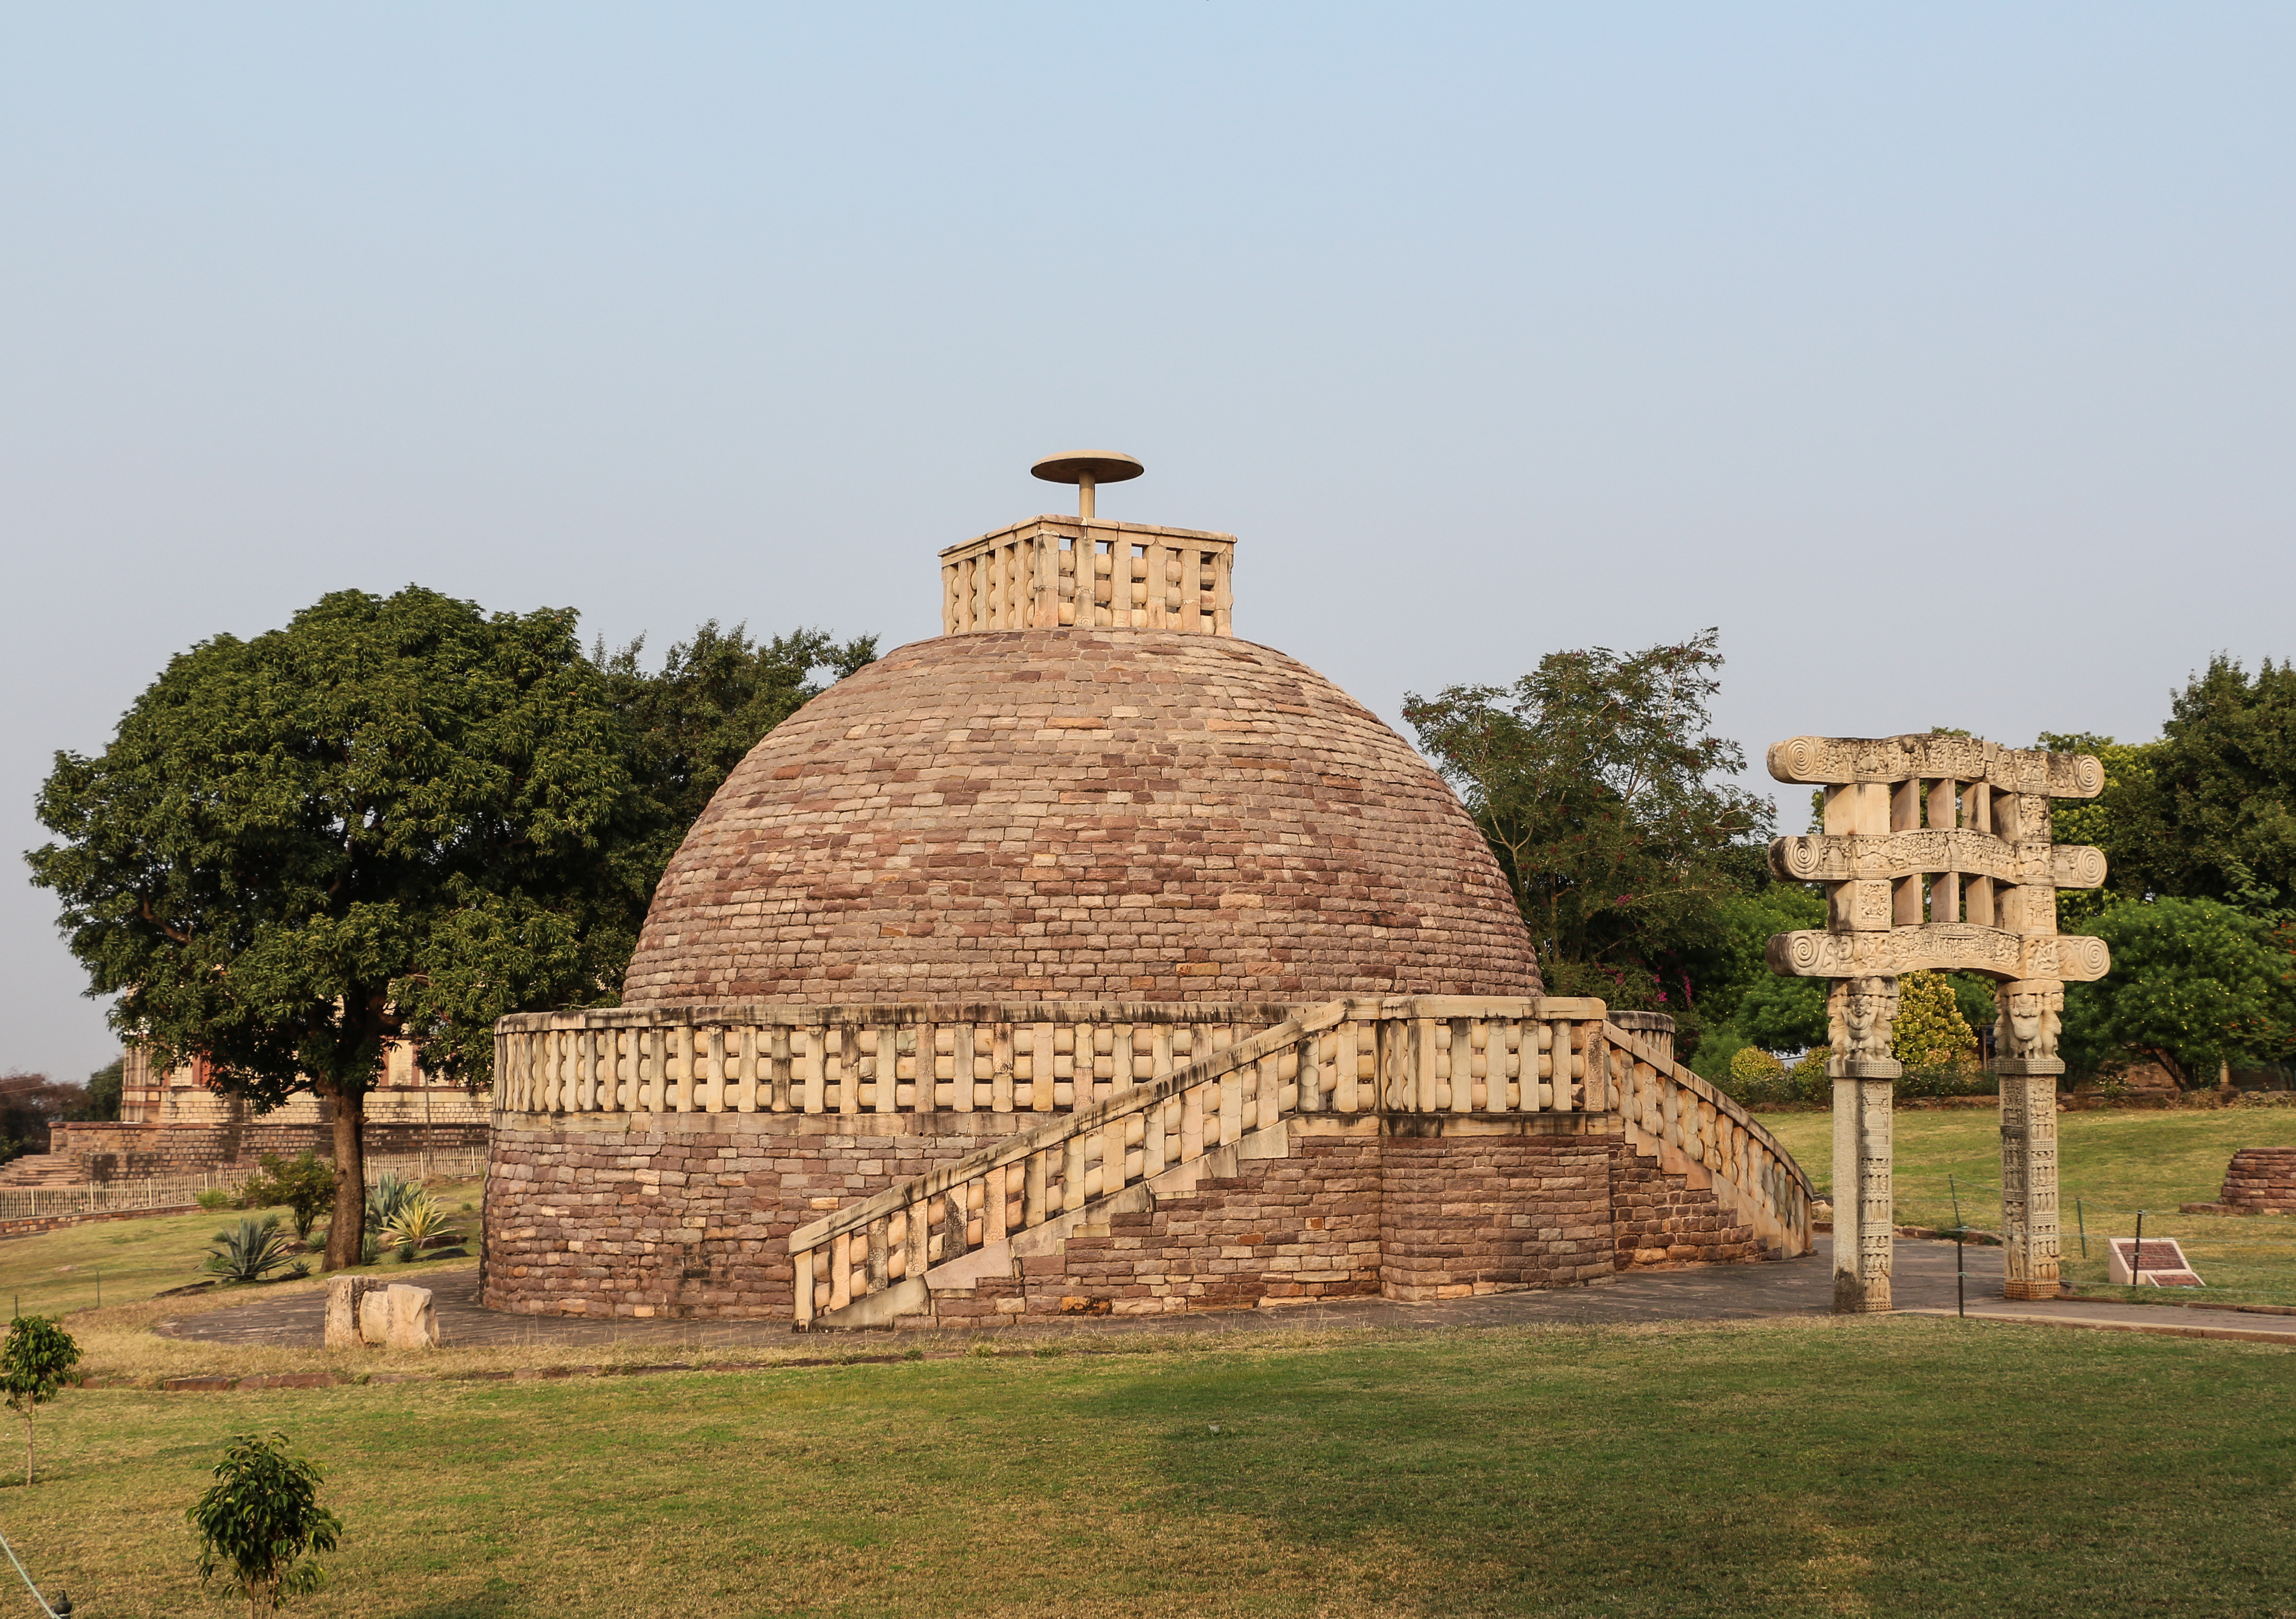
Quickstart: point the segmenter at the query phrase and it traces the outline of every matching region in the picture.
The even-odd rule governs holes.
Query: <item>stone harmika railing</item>
[[[1047,514],[951,547],[941,553],[945,633],[1068,627],[1161,629],[1223,636],[1232,634],[1234,535]]]
[[[1277,1025],[1122,1093],[1110,1096],[800,1228],[789,1239],[799,1273],[794,1311],[800,1326],[898,1287],[921,1309],[929,1272],[1057,1221],[1073,1229],[1091,1204],[1144,1188],[1300,1114],[1449,1114],[1486,1119],[1540,1114],[1623,1114],[1629,1139],[1673,1173],[1687,1173],[1782,1253],[1807,1252],[1810,1189],[1806,1177],[1770,1134],[1708,1085],[1605,1022],[1600,1000],[1390,998],[1338,1001],[1300,1011]]]

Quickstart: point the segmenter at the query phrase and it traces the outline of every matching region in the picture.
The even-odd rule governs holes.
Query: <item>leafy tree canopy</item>
[[[2070,1069],[2085,1073],[2132,1057],[2160,1062],[2182,1087],[2213,1084],[2224,1063],[2284,1057],[2296,1041],[2296,967],[2288,931],[2212,900],[2169,898],[2147,902],[2122,901],[2097,917],[2088,930],[2107,941],[2112,954],[2112,970],[2100,982],[2068,986],[2062,1045]]]
[[[1758,842],[1769,833],[1770,805],[1726,780],[1744,767],[1742,750],[1710,731],[1710,703],[1718,686],[1718,631],[1709,629],[1683,643],[1622,654],[1605,648],[1551,653],[1512,687],[1450,686],[1431,699],[1407,694],[1404,711],[1425,750],[1462,793],[1513,885],[1554,991],[1603,992],[1606,977],[1655,981],[1667,1010],[1677,1010],[1669,984],[1683,973],[1685,952],[1723,947],[1722,900],[1759,883]]]
[[[604,674],[610,702],[621,719],[628,741],[630,774],[649,801],[647,818],[654,830],[646,850],[648,892],[679,842],[731,771],[764,736],[823,688],[811,677],[824,668],[840,679],[874,661],[876,637],[859,637],[839,645],[824,630],[803,629],[754,642],[743,624],[725,630],[714,619],[670,648],[658,673],[643,670],[644,637],[610,653],[600,641],[593,656]]]
[[[2099,797],[2090,800],[2052,800],[2052,840],[2058,844],[2098,846],[2108,860],[2107,885],[2098,890],[2060,890],[2056,899],[2060,929],[2086,932],[2089,921],[2124,900],[2144,898],[2142,856],[2132,851],[2126,831],[2151,794],[2152,766],[2160,744],[2121,744],[2108,736],[2086,733],[2043,733],[2036,745],[2056,752],[2094,754],[2104,767],[2105,786]]]
[[[98,995],[117,995],[111,1021],[164,1067],[205,1057],[219,1084],[268,1107],[307,1088],[337,1104],[336,1163],[344,1172],[328,1262],[356,1262],[361,1204],[361,1099],[379,1078],[388,1040],[418,1038],[430,1071],[479,1084],[491,1077],[491,1023],[513,1009],[609,1000],[647,900],[646,799],[633,787],[624,733],[601,671],[580,653],[570,610],[505,615],[412,586],[386,599],[356,590],[330,594],[281,629],[248,640],[219,636],[176,658],[124,717],[110,746],[94,759],[61,752],[37,801],[40,819],[59,838],[29,855],[36,882],[58,894],[70,942]]]
[[[248,640],[221,636],[174,659],[94,759],[61,752],[38,806],[56,840],[29,855],[35,881],[59,894],[65,929],[97,995],[117,995],[112,1022],[164,1069],[204,1057],[217,1084],[267,1108],[308,1088],[336,1104],[336,1216],[329,1226],[329,1266],[357,1262],[363,1224],[362,1098],[380,1077],[387,1041],[418,1040],[428,1072],[479,1087],[491,1080],[493,1023],[512,1011],[613,1001],[655,882],[690,824],[742,754],[815,692],[811,671],[850,672],[873,655],[873,637],[843,643],[808,629],[761,643],[711,622],[674,647],[659,674],[642,670],[640,642],[594,661],[582,655],[570,609],[507,615],[412,586],[387,598],[351,590],[327,596],[282,629]]]
[[[2296,906],[2296,662],[2265,662],[2252,678],[2236,661],[2219,654],[2176,696],[2161,741],[2128,752],[2115,780],[2114,760],[2107,758],[2108,789],[2098,805],[2103,836],[2079,839],[2100,843],[2112,865],[2112,888],[2131,898],[2147,894],[2213,899],[2259,914]]]

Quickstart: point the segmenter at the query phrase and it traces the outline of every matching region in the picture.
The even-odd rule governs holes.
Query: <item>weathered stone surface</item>
[[[633,1007],[795,999],[861,1003],[935,998],[1285,1001],[1374,993],[1521,994],[1539,992],[1530,945],[1505,881],[1470,818],[1432,768],[1368,711],[1295,660],[1241,640],[1169,631],[1032,629],[945,637],[901,648],[827,691],[768,736],[721,788],[663,876],[628,974],[625,1000]]]
[[[324,1325],[324,1346],[329,1349],[357,1349],[367,1342],[363,1329],[362,1300],[388,1285],[382,1279],[367,1276],[336,1276],[329,1279]]]
[[[439,1336],[433,1295],[430,1289],[402,1284],[391,1284],[386,1291],[388,1316],[386,1346],[394,1349],[427,1349],[438,1347]]]

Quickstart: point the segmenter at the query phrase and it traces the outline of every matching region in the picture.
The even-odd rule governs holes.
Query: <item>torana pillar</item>
[[[2022,980],[2003,983],[1997,988],[1996,1056],[1991,1065],[2000,1081],[2002,1233],[2005,1253],[2005,1296],[2011,1299],[2045,1299],[2059,1292],[2060,1247],[2055,1089],[2064,1066],[2056,1051],[2063,997],[2062,981]]]
[[[1767,762],[1776,780],[1823,785],[1823,833],[1774,841],[1769,861],[1779,878],[1816,883],[1828,895],[1827,927],[1773,936],[1767,958],[1778,974],[1832,979],[1828,998],[1834,1101],[1834,1311],[1846,1314],[1891,1309],[1891,1106],[1899,1068],[1890,1046],[1900,974],[1968,970],[1999,982],[2004,1210],[2010,1297],[2041,1297],[2055,1291],[2058,1262],[2055,1130],[2056,1030],[2064,982],[2100,979],[2111,965],[2103,940],[2056,933],[2055,891],[2102,884],[2106,863],[2097,849],[2053,844],[2050,801],[2095,797],[2104,782],[2095,757],[2008,748],[1947,732],[1882,738],[1795,737],[1771,746]]]
[[[1894,1245],[1892,1128],[1895,1083],[1902,1066],[1890,1056],[1891,1030],[1899,998],[1895,977],[1876,976],[1837,981],[1829,986],[1828,1010],[1833,1056],[1828,1060],[1833,1091],[1833,1308],[1835,1314],[1886,1312],[1891,1309],[1891,1275]]]

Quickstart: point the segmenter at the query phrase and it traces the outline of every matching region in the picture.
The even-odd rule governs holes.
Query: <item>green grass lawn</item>
[[[42,1482],[0,1491],[7,1533],[46,1587],[64,1586],[86,1618],[244,1612],[197,1587],[184,1514],[228,1434],[280,1428],[328,1471],[323,1497],[347,1524],[329,1588],[290,1611],[432,1619],[645,1615],[1538,1615],[2123,1614],[2279,1616],[2296,1615],[2296,1352],[2273,1347],[1899,1318],[1660,1327],[1128,1341],[1120,1353],[1003,1356],[780,1372],[190,1395],[70,1392],[43,1417]]]
[[[286,1210],[248,1211],[230,1210],[94,1222],[26,1237],[0,1239],[0,1294],[18,1313],[57,1314],[96,1306],[99,1294],[105,1307],[132,1303],[203,1279],[200,1266],[215,1233],[248,1217],[276,1214],[291,1237],[293,1221]],[[459,1212],[466,1202],[477,1209],[481,1189],[478,1181],[433,1182],[430,1193],[476,1238],[477,1215]]]
[[[2136,1210],[2145,1209],[2145,1234],[2177,1237],[2209,1286],[2204,1296],[2180,1290],[2167,1296],[2296,1305],[2296,1217],[2228,1217],[2179,1214],[2179,1204],[2215,1200],[2230,1155],[2241,1146],[2296,1145],[2296,1109],[2239,1109],[2199,1112],[2079,1112],[2058,1115],[2060,1179],[2066,1278],[2087,1287],[2103,1288],[2107,1273],[2103,1237],[2133,1236]],[[1996,1110],[1901,1111],[1894,1114],[1895,1189],[1898,1223],[1942,1228],[1952,1224],[1955,1190],[1968,1224],[1990,1230],[1999,1227],[1999,1122]],[[1763,1114],[1762,1121],[1799,1159],[1824,1195],[1831,1195],[1831,1114]],[[2141,1296],[2157,1300],[2162,1290],[2144,1289]],[[2087,1256],[2082,1255],[2082,1228],[2087,1232]]]

